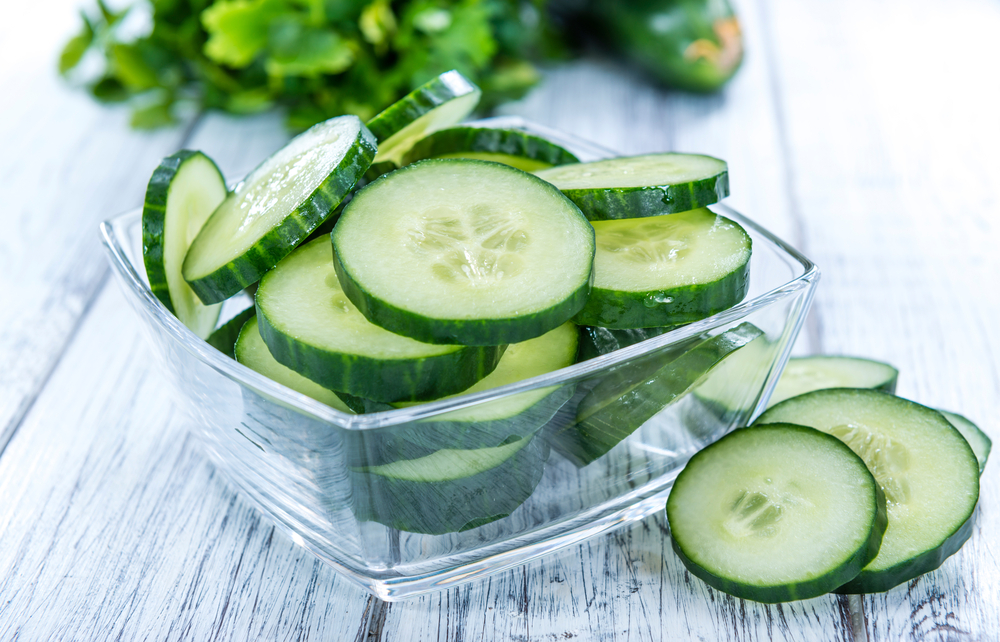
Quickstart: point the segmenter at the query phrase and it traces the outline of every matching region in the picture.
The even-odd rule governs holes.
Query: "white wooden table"
[[[212,114],[155,134],[131,133],[123,110],[98,107],[54,78],[56,51],[77,26],[71,1],[15,4],[0,24],[0,540],[0,640],[292,640],[1000,640],[1000,487],[995,460],[986,469],[976,529],[966,546],[938,570],[880,596],[827,597],[775,607],[746,602],[710,590],[686,572],[671,551],[661,515],[471,585],[401,603],[383,604],[344,581],[270,525],[223,483],[191,440],[135,319],[112,282],[98,243],[97,221],[138,205],[148,176],[158,159],[184,146],[206,150],[232,178],[287,139],[277,116],[237,120]],[[721,96],[696,98],[659,91],[620,67],[595,59],[552,69],[535,93],[504,110],[629,153],[673,149],[711,153],[729,161],[734,206],[786,238],[819,264],[825,276],[797,351],[859,354],[889,361],[901,370],[899,394],[965,414],[1000,442],[1000,152],[1000,5],[994,0],[743,1],[738,6],[749,44],[745,67]]]

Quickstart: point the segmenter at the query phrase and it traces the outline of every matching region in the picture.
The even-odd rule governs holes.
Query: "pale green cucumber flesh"
[[[748,234],[736,223],[704,208],[667,216],[594,222],[596,241],[593,288],[585,306],[573,319],[579,324],[616,328],[643,328],[690,323],[731,307],[745,297],[749,287],[749,268],[752,242]]]
[[[773,406],[789,398],[811,391],[829,388],[870,388],[889,393],[894,393],[899,371],[887,363],[857,357],[816,355],[818,356],[794,357],[789,360],[772,394],[768,406]]]
[[[492,161],[507,164],[528,172],[532,172],[558,165],[580,162],[573,154],[561,147],[541,137],[517,130],[476,127],[453,127],[435,132],[418,141],[403,158],[403,165],[427,158],[463,158]]]
[[[584,304],[590,285],[594,248],[593,229],[576,207],[547,183],[511,167],[477,160],[431,160],[420,161],[377,179],[356,194],[333,231],[337,273],[346,294],[370,321],[398,334],[430,343],[493,345],[518,342],[539,336],[569,320]]]
[[[980,475],[982,475],[991,450],[992,442],[990,438],[978,428],[978,426],[962,415],[938,409],[938,411],[959,431],[966,440],[972,449],[977,459],[980,471]]]
[[[256,318],[252,316],[244,325],[234,348],[235,357],[238,362],[282,385],[342,412],[349,414],[355,414],[334,392],[297,373],[274,359],[260,335]]]
[[[181,269],[188,248],[214,210],[226,198],[227,190],[224,178],[214,162],[200,152],[183,150],[163,159],[148,183],[142,215],[143,245],[143,258],[151,292],[183,323],[203,339],[208,337],[214,328],[220,311],[220,306],[203,304],[185,281]]]
[[[684,212],[718,202],[730,194],[726,162],[709,156],[674,153],[662,153],[612,159],[560,166],[538,171],[536,175],[555,185],[580,207],[587,219],[598,220],[634,218]]]
[[[256,296],[257,317],[262,337],[277,361],[329,389],[384,402],[431,399],[465,390],[494,369],[505,346],[473,347],[454,345],[431,345],[395,334],[368,322],[342,291],[334,269],[329,239],[319,238],[297,249],[261,280]]]
[[[674,482],[666,508],[674,548],[690,572],[716,588],[741,598],[770,603],[812,598],[834,590],[854,577],[876,555],[886,527],[886,499],[862,460],[840,441],[820,431],[792,424],[777,424],[736,431],[695,454]]]
[[[475,109],[481,95],[481,89],[454,69],[440,75],[419,87],[369,120],[367,124],[378,142],[378,152],[375,163],[389,162],[399,166],[404,155],[414,143],[428,133],[451,126],[461,121]]]
[[[884,591],[938,567],[945,558],[958,550],[971,533],[970,521],[979,495],[979,466],[973,451],[959,432],[938,412],[907,400],[875,390],[839,388],[813,391],[787,400],[767,410],[754,425],[787,422],[810,426],[838,437],[863,458],[885,493],[888,504],[889,524],[878,556],[852,581],[839,590],[843,592],[864,593]]]
[[[255,282],[308,236],[317,227],[327,219],[368,168],[375,154],[375,141],[371,134],[355,116],[343,116],[320,123],[299,135],[255,169],[217,208],[193,242],[184,261],[183,276],[203,301],[214,302],[223,300]]]

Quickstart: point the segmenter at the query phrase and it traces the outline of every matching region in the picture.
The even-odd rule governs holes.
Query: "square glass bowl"
[[[740,304],[715,315],[558,371],[489,390],[399,409],[356,415],[345,414],[270,380],[218,352],[180,323],[150,292],[143,268],[140,210],[102,223],[103,241],[118,280],[177,389],[180,402],[211,459],[237,489],[299,544],[381,599],[393,600],[452,586],[515,565],[662,510],[671,484],[688,459],[700,448],[748,422],[765,407],[809,306],[820,272],[810,261],[755,223],[722,204],[711,209],[740,223],[753,239],[749,294]],[[481,126],[517,128],[546,136],[588,161],[614,155],[606,149],[514,118],[483,120]],[[243,293],[225,303],[219,325],[253,303]]]

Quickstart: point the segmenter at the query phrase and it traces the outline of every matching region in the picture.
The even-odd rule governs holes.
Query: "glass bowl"
[[[713,210],[739,222],[753,238],[749,294],[740,304],[723,312],[557,371],[501,387],[414,406],[356,415],[346,414],[289,389],[241,365],[197,337],[164,308],[149,289],[142,264],[141,211],[127,213],[101,224],[103,241],[116,277],[177,389],[179,405],[190,414],[192,429],[217,467],[242,494],[300,544],[360,586],[382,599],[393,600],[466,582],[575,543],[661,510],[674,478],[694,452],[733,429],[746,424],[764,408],[803,321],[819,277],[818,269],[806,258],[749,219],[721,204]],[[588,160],[615,155],[590,143],[513,118],[480,121],[481,126],[514,127],[543,135]],[[225,303],[219,325],[253,303],[243,293]]]

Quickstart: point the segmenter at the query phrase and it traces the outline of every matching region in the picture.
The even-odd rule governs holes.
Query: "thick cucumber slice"
[[[277,361],[327,388],[378,401],[395,401],[432,399],[464,390],[491,372],[499,360],[504,347],[471,347],[455,345],[432,345],[394,334],[368,322],[348,299],[337,280],[329,239],[320,238],[303,246],[287,257],[261,280],[256,296],[257,317],[261,336]]]
[[[584,305],[590,286],[594,247],[594,230],[570,201],[546,182],[511,167],[483,161],[432,159],[418,162],[384,176],[359,191],[343,213],[332,234],[338,276],[348,297],[370,321],[391,331],[423,342],[471,345],[495,345],[518,342],[539,336],[567,321]]]
[[[371,119],[367,124],[378,142],[378,152],[376,162],[390,162],[399,165],[404,155],[414,143],[428,133],[451,126],[463,120],[476,108],[482,91],[473,83],[457,71],[452,70],[442,74],[419,87]]]
[[[579,324],[617,328],[640,328],[682,324],[701,319],[733,306],[745,297],[749,287],[750,237],[738,224],[707,209],[701,208],[678,214],[645,218],[594,222],[597,249],[594,264],[594,284],[586,304],[573,320]]]
[[[255,316],[255,308],[252,306],[239,313],[212,333],[206,341],[210,345],[211,345],[231,358],[235,358],[235,345],[242,330],[247,321]]]
[[[492,161],[507,164],[527,172],[531,172],[559,165],[580,162],[577,157],[563,148],[545,139],[522,131],[465,126],[442,129],[427,136],[415,144],[403,158],[403,165],[430,158],[463,158]]]
[[[278,383],[347,414],[355,414],[335,393],[306,378],[275,360],[260,335],[256,317],[251,317],[244,325],[234,348],[236,360],[244,365]]]
[[[842,388],[813,391],[787,400],[766,411],[754,425],[789,422],[813,427],[838,437],[863,458],[885,493],[888,504],[889,524],[878,555],[856,578],[838,590],[847,593],[866,593],[884,591],[936,568],[949,556],[957,551],[971,534],[972,516],[979,494],[979,467],[975,455],[961,434],[937,411],[880,391]]]
[[[724,161],[709,156],[674,153],[662,153],[613,159],[555,167],[538,171],[536,175],[555,185],[575,203],[589,220],[626,219],[684,212],[718,202],[729,194],[727,166]]]
[[[794,357],[789,360],[774,390],[769,402],[769,407],[794,396],[821,389],[846,387],[851,388],[870,388],[894,394],[899,371],[887,363],[857,357],[837,356],[810,356],[808,357]]]
[[[992,445],[991,439],[984,433],[972,422],[962,415],[942,410],[938,410],[962,435],[966,440],[972,449],[975,455],[979,465],[980,475],[983,473]]]
[[[143,259],[151,291],[178,319],[203,339],[210,335],[219,316],[220,306],[203,304],[184,280],[181,269],[186,254],[191,243],[214,210],[226,198],[227,188],[221,172],[211,159],[197,151],[182,150],[163,159],[153,174],[147,186],[142,216]]]
[[[593,326],[579,325],[580,341],[578,361],[585,361],[620,349],[660,335],[675,329],[680,326],[670,326],[647,328],[625,329],[615,329]]]
[[[464,531],[481,526],[509,515],[529,497],[540,480],[548,454],[548,448],[543,439],[527,437],[491,448],[472,450],[441,450],[418,458],[396,461],[383,465],[352,469],[353,498],[355,514],[361,520],[378,522],[403,531],[432,534]]]
[[[741,598],[770,603],[812,598],[834,590],[853,578],[877,554],[887,522],[885,497],[862,460],[841,442],[817,430],[790,424],[775,424],[752,429],[737,430],[697,453],[677,478],[668,498],[666,510],[675,550],[690,572],[717,589]]]
[[[579,467],[587,465],[604,455],[648,420],[691,390],[718,364],[727,356],[763,334],[759,329],[748,322],[705,340],[675,358],[659,354],[627,364],[610,373],[582,399],[577,410],[576,422],[554,433],[550,439],[554,448]]]
[[[191,245],[183,266],[184,277],[203,302],[212,303],[226,299],[256,281],[291,251],[330,215],[370,165],[375,153],[375,142],[372,135],[356,116],[343,116],[319,123],[297,137],[255,169],[218,207]]]

